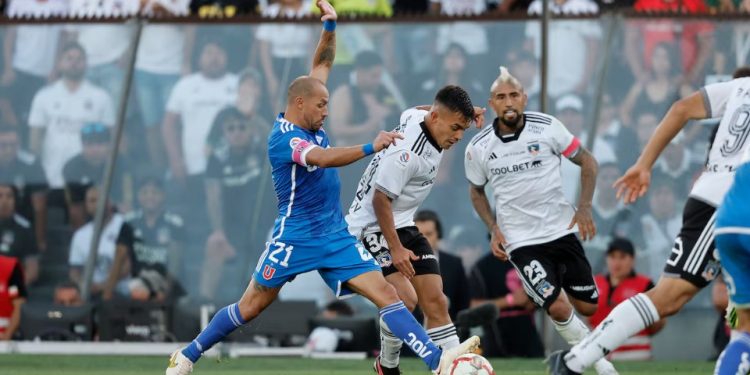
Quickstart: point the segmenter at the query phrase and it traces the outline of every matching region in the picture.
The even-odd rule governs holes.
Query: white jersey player
[[[595,159],[565,127],[558,119],[543,113],[524,111],[527,100],[522,85],[502,66],[501,73],[492,85],[489,103],[498,116],[492,125],[473,138],[467,148],[465,158],[466,176],[471,185],[470,194],[475,209],[492,234],[491,249],[499,259],[509,259],[518,272],[528,296],[539,306],[545,309],[562,337],[572,345],[581,340],[589,331],[585,323],[578,318],[574,311],[587,316],[593,315],[597,308],[598,294],[591,268],[575,231],[586,241],[595,235],[591,204],[596,180],[597,164]],[[562,188],[560,165],[563,156],[581,167],[581,193],[577,209],[565,200]],[[598,374],[617,374],[611,363],[603,359],[597,366]],[[484,188],[489,182],[494,194],[496,215],[492,213]]]
[[[448,311],[448,302],[444,293],[438,262],[428,241],[418,230],[413,220],[415,213],[432,189],[444,151],[460,141],[475,115],[475,110],[467,93],[458,86],[446,86],[439,91],[429,111],[413,108],[402,113],[400,124],[396,131],[403,134],[404,139],[391,148],[381,151],[371,160],[362,177],[346,218],[350,233],[359,238],[377,261],[388,281],[395,286],[407,307],[412,311],[418,302],[425,316],[425,322],[428,334],[439,347],[450,348],[458,345],[458,337]],[[381,322],[381,352],[373,367],[379,375],[399,374],[398,364],[401,341],[392,334],[386,325]],[[480,115],[484,110],[478,109],[476,115]]]
[[[750,67],[738,69],[732,81],[708,85],[689,96],[674,103],[653,134],[638,160],[615,184],[618,190],[616,194],[629,204],[645,194],[649,187],[651,170],[656,160],[667,145],[690,120],[713,118],[721,118],[710,149],[705,169],[694,185],[683,211],[683,224],[665,266],[663,276],[654,288],[645,293],[639,294],[618,305],[592,334],[571,349],[570,353],[556,352],[550,357],[550,369],[553,374],[579,374],[609,351],[617,347],[628,338],[662,318],[675,314],[695,295],[719,274],[721,267],[715,256],[714,231],[716,208],[721,202],[732,183],[735,172],[740,163],[743,151],[748,148],[750,132],[750,78],[739,78],[750,76]]]

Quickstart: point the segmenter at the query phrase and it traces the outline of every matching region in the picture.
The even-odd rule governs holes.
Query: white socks
[[[580,373],[613,350],[617,348],[628,338],[659,320],[658,311],[652,302],[645,294],[641,293],[619,304],[592,333],[572,348],[565,358],[567,366],[572,370]]]
[[[402,341],[392,333],[384,321],[381,318],[380,325],[381,349],[379,359],[381,366],[389,368],[396,368],[399,364],[400,350],[402,346]],[[453,323],[444,326],[433,328],[426,331],[432,341],[439,347],[444,350],[458,346],[460,343]]]
[[[380,363],[383,367],[394,368],[398,367],[399,363],[400,350],[402,345],[402,341],[392,333],[381,317],[380,322],[380,328],[381,348],[379,358]]]
[[[567,321],[563,322],[552,320],[557,331],[570,345],[574,345],[580,342],[590,331],[587,325],[577,317],[573,311]]]
[[[459,339],[457,335],[455,325],[451,323],[446,325],[429,329],[426,331],[429,336],[434,343],[443,350],[450,349],[459,345],[460,344]]]

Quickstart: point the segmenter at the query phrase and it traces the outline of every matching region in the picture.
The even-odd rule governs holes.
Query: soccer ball
[[[464,354],[455,359],[452,364],[448,375],[496,375],[489,361],[480,355],[474,354]]]

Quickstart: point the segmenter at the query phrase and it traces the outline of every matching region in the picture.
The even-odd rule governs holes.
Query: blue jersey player
[[[715,375],[727,375],[746,374],[750,373],[750,147],[747,147],[742,164],[736,171],[734,182],[718,211],[716,220],[715,239],[720,258],[724,271],[730,299],[735,306],[739,323],[738,329],[739,333],[724,350],[717,363]]]
[[[422,359],[435,374],[446,374],[452,362],[457,356],[473,351],[480,344],[477,337],[470,338],[457,347],[443,351],[436,346],[400,300],[396,291],[384,278],[378,265],[369,253],[348,232],[339,202],[340,186],[337,172],[333,167],[345,166],[392,145],[402,136],[394,132],[381,132],[371,144],[348,147],[331,147],[322,125],[327,115],[328,93],[325,84],[335,56],[335,9],[324,0],[318,0],[317,5],[321,10],[324,28],[316,50],[310,75],[297,78],[289,85],[286,111],[278,116],[268,140],[268,147],[279,211],[271,241],[261,256],[250,284],[238,302],[225,307],[217,312],[204,331],[186,347],[172,353],[166,375],[183,375],[191,373],[193,365],[203,353],[232,332],[258,315],[275,300],[282,286],[300,273],[316,270],[338,296],[356,292],[366,297],[379,307],[381,320]]]

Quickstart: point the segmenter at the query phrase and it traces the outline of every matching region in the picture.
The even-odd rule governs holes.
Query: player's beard
[[[500,116],[499,117],[500,121],[506,126],[510,128],[515,130],[517,128],[522,116],[521,115],[518,111],[512,110],[515,114],[514,118],[511,120],[506,119],[505,113],[504,113]]]

